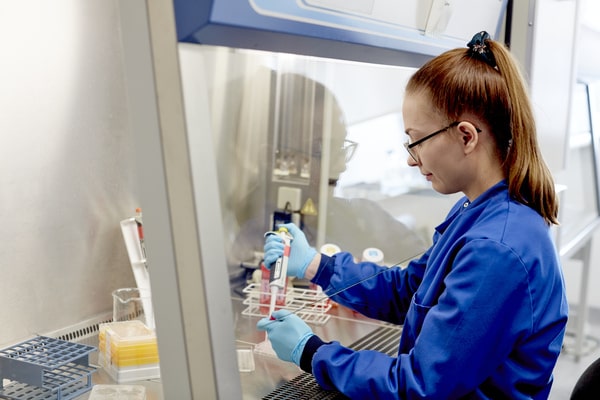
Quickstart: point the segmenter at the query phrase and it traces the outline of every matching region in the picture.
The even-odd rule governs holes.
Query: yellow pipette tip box
[[[158,349],[155,332],[138,319],[130,321],[123,321],[101,324],[99,328],[99,360],[100,364],[114,380],[120,383],[146,379],[160,378]]]

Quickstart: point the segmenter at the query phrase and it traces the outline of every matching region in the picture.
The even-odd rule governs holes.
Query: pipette
[[[276,300],[279,292],[285,289],[287,278],[287,272],[289,257],[291,249],[291,241],[294,239],[285,227],[280,227],[277,232],[273,231],[265,233],[265,237],[271,235],[276,234],[282,238],[284,245],[283,255],[276,260],[275,264],[271,267],[269,283],[271,296],[270,300],[269,315],[271,319],[273,319],[272,314],[275,310]]]
[[[283,253],[270,268],[270,277],[269,281],[270,291],[270,296],[269,318],[274,321],[275,319],[272,315],[275,310],[276,301],[279,291],[285,289],[287,278],[287,270],[289,257],[291,249],[291,241],[294,239],[285,227],[279,227],[278,231],[272,231],[266,232],[264,236],[266,237],[270,235],[278,235],[282,238],[284,245],[284,249]],[[262,342],[257,344],[255,348],[256,352],[274,356],[275,354],[268,337],[268,333],[265,332],[265,340]]]

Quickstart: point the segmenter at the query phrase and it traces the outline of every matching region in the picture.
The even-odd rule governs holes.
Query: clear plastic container
[[[154,329],[154,320],[152,312],[151,297],[149,293],[145,294],[137,288],[121,288],[112,292],[113,300],[113,322],[136,320],[142,321],[147,327]]]
[[[90,393],[89,400],[146,400],[146,387],[139,385],[95,385]]]

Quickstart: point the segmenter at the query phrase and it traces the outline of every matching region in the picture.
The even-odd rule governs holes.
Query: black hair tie
[[[471,40],[467,45],[469,49],[470,54],[482,60],[492,67],[497,69],[496,59],[486,43],[486,41],[491,40],[490,35],[485,31],[481,31],[475,34]]]

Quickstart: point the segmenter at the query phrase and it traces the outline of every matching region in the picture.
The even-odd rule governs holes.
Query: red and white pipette
[[[279,258],[276,261],[270,270],[270,277],[269,282],[271,299],[270,297],[269,317],[273,319],[272,314],[275,310],[277,296],[279,292],[285,289],[287,280],[287,273],[289,257],[291,249],[291,241],[294,239],[285,227],[281,227],[275,232],[268,232],[264,235],[267,236],[273,234],[279,235],[283,239],[284,247],[283,255]]]

